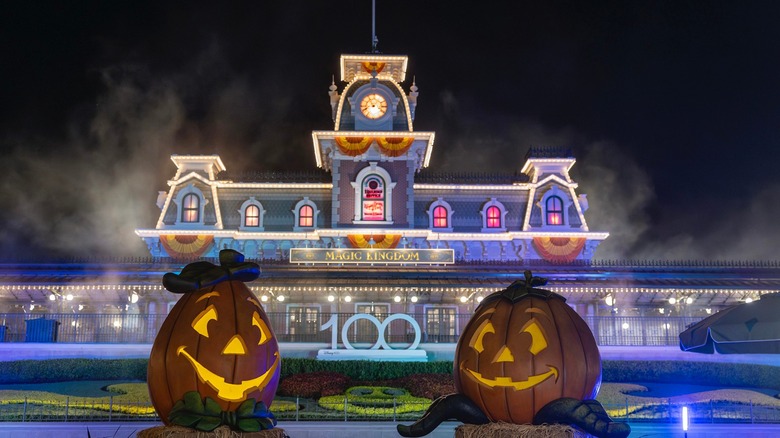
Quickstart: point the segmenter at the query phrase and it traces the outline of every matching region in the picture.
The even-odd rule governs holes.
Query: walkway
[[[134,438],[138,431],[159,425],[159,423],[0,423],[0,438],[84,438],[88,429],[92,438]],[[282,422],[278,425],[285,430],[291,438],[325,438],[329,437],[348,438],[398,438],[395,422]],[[763,438],[780,436],[780,424],[762,425],[749,425],[693,424],[686,435],[690,438]],[[664,424],[640,423],[632,425],[631,438],[651,437],[656,438],[684,438],[680,425]],[[434,438],[453,438],[455,429],[460,423],[446,422],[427,437]]]

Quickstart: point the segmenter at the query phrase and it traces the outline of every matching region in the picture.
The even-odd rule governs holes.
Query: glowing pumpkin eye
[[[533,319],[527,323],[521,332],[528,333],[531,337],[531,344],[528,350],[534,355],[545,349],[548,345],[546,341],[546,337],[542,330],[541,326],[537,322]]]
[[[484,320],[480,326],[477,332],[477,336],[472,339],[470,343],[470,347],[474,348],[478,353],[482,353],[484,350],[483,340],[484,336],[488,333],[495,333],[495,330],[490,320]]]
[[[257,345],[262,345],[269,341],[271,337],[270,331],[263,320],[262,320],[257,312],[253,312],[252,319],[252,325],[257,327],[260,331],[260,339]]]
[[[197,316],[193,319],[192,325],[193,329],[203,336],[207,338],[209,337],[208,330],[208,323],[213,320],[217,320],[218,318],[217,312],[213,304],[209,306]]]

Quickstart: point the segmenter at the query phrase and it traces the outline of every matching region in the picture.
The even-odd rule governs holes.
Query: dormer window
[[[489,206],[486,211],[486,228],[501,228],[501,213],[499,208],[495,206]]]
[[[547,198],[545,203],[546,217],[546,223],[549,225],[563,225],[563,202],[561,198],[557,196],[551,196]]]
[[[238,211],[241,216],[241,220],[239,230],[243,231],[256,232],[264,231],[264,216],[266,212],[261,203],[255,197],[251,197],[246,201],[244,202]]]
[[[208,204],[209,200],[205,198],[202,191],[192,183],[180,188],[173,199],[176,208],[174,227],[201,228],[204,226],[204,207]]]
[[[481,212],[483,221],[483,225],[482,232],[501,232],[506,231],[506,210],[504,206],[494,198],[492,198],[484,204]]]
[[[299,209],[298,222],[298,227],[313,227],[313,220],[314,216],[313,209],[310,205],[304,205]]]
[[[439,198],[431,204],[428,210],[429,220],[429,225],[430,229],[439,232],[452,232],[452,217],[453,211],[450,205],[441,198]]]
[[[304,197],[304,199],[298,202],[292,212],[295,216],[294,231],[306,231],[315,228],[318,222],[318,216],[320,212],[315,203],[311,201],[308,197]]]
[[[566,191],[562,190],[557,186],[553,185],[550,189],[543,193],[536,205],[541,211],[542,215],[542,227],[560,227],[571,226],[568,210],[573,204],[569,195]]]
[[[181,222],[186,223],[196,223],[200,221],[200,199],[198,195],[194,193],[190,193],[184,196],[182,204]]]
[[[433,211],[433,228],[448,228],[449,221],[448,220],[448,213],[446,209],[442,206],[436,206]]]
[[[259,227],[259,210],[258,206],[254,205],[250,205],[245,209],[244,222],[244,227]]]

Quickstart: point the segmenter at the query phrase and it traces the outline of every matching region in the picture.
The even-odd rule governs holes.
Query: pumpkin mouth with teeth
[[[529,376],[529,378],[523,381],[515,381],[508,377],[497,377],[493,379],[484,377],[481,373],[465,368],[462,369],[469,373],[475,380],[490,387],[510,387],[516,390],[522,390],[530,388],[537,385],[554,376],[557,382],[559,371],[554,367],[550,367],[549,371],[542,374]]]
[[[241,401],[247,398],[247,394],[255,390],[260,390],[264,389],[274,375],[276,369],[279,363],[279,353],[274,353],[275,358],[273,363],[266,372],[257,377],[237,383],[227,383],[226,379],[211,371],[200,363],[186,351],[186,346],[180,346],[177,350],[177,355],[182,355],[189,360],[195,370],[198,377],[201,381],[207,384],[217,392],[218,397],[224,400],[231,401]]]

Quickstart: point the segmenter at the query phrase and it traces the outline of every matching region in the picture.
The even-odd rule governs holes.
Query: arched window
[[[186,223],[194,223],[199,222],[200,208],[200,199],[198,195],[194,193],[190,193],[184,196],[182,204],[181,222]]]
[[[264,231],[264,216],[266,211],[261,203],[255,198],[255,197],[251,197],[245,201],[237,211],[240,215],[239,231],[260,232]]]
[[[443,198],[439,197],[429,206],[428,211],[429,228],[438,232],[451,232],[453,225],[453,210],[449,203],[443,200]]]
[[[449,228],[449,222],[448,213],[447,209],[443,206],[439,205],[433,209],[433,228]]]
[[[482,232],[502,232],[506,231],[506,218],[507,212],[503,204],[495,198],[490,198],[490,200],[484,204],[483,204],[481,212],[482,218]]]
[[[563,225],[563,203],[561,198],[557,196],[551,196],[547,198],[545,205],[546,215],[546,221],[547,225]]]
[[[375,174],[372,174],[363,179],[361,195],[362,201],[361,205],[362,211],[362,220],[369,221],[385,221],[385,184],[382,178]]]
[[[245,208],[244,223],[244,227],[259,227],[260,223],[260,211],[258,205],[250,205]]]
[[[314,227],[314,213],[313,208],[307,204],[300,207],[299,211],[298,220],[298,227]]]
[[[496,206],[489,206],[486,211],[486,228],[502,228],[501,217],[501,213],[500,209]]]
[[[362,169],[350,183],[354,190],[354,224],[373,225],[385,224],[389,225],[393,223],[393,190],[396,184],[386,170],[378,166],[376,162],[369,162],[368,166]]]

